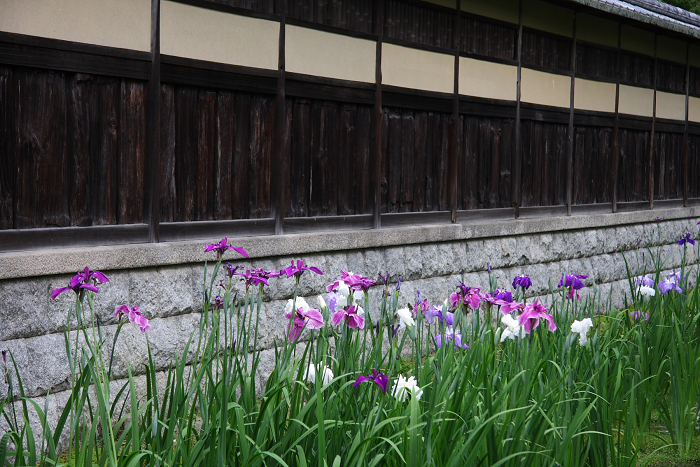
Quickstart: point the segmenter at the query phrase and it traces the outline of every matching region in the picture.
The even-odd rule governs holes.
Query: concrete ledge
[[[633,212],[542,218],[531,218],[494,221],[476,220],[455,224],[415,226],[389,229],[325,232],[271,236],[230,238],[230,243],[247,248],[251,258],[266,258],[314,253],[332,252],[486,238],[510,237],[540,233],[549,233],[649,223],[660,217],[663,221],[700,218],[700,206],[685,208],[661,209]],[[220,240],[212,237],[209,241],[199,241],[56,249],[45,249],[30,251],[0,253],[0,279],[7,279],[73,273],[87,265],[96,270],[113,270],[150,267],[212,261],[214,257],[213,253],[204,254],[204,244]],[[236,253],[227,253],[227,257],[237,261]]]

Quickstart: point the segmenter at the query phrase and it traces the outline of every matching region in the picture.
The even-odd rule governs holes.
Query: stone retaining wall
[[[229,239],[234,245],[246,247],[251,257],[248,261],[231,251],[225,255],[233,264],[278,269],[288,266],[291,260],[300,258],[326,272],[323,277],[307,271],[300,282],[300,293],[314,307],[317,296],[343,269],[372,277],[390,271],[393,283],[401,276],[401,304],[415,301],[416,289],[431,302],[442,302],[454,289],[463,270],[466,284],[488,288],[487,262],[503,288],[508,286],[516,274],[528,273],[533,281],[530,296],[547,295],[550,282],[555,288],[562,273],[589,274],[587,285],[597,284],[604,295],[612,294],[613,304],[622,305],[624,294],[629,289],[623,252],[632,268],[642,256],[649,265],[648,245],[660,248],[665,270],[679,267],[683,250],[676,242],[685,231],[696,237],[700,207],[627,213],[430,226],[251,238]],[[63,334],[67,313],[75,297],[68,291],[53,302],[50,297],[53,288],[65,286],[78,269],[88,266],[106,273],[111,282],[102,285],[95,301],[102,329],[110,341],[116,328],[113,310],[119,304],[138,305],[153,327],[145,336],[134,326],[124,326],[116,349],[114,375],[124,379],[129,363],[134,370],[147,361],[147,338],[158,369],[166,370],[175,356],[182,353],[185,343],[198,324],[203,294],[204,260],[212,261],[216,255],[204,252],[205,244],[220,240],[212,237],[198,242],[129,245],[83,249],[48,250],[0,254],[0,350],[9,349],[14,354],[27,396],[41,399],[48,391],[52,394],[50,419],[58,416],[59,401],[66,400],[70,381]],[[286,320],[282,316],[285,303],[293,294],[294,280],[279,278],[266,287],[260,325],[260,345],[264,350],[260,370],[262,378],[274,368],[273,340],[283,338]],[[370,313],[374,313],[381,289],[370,290]],[[694,248],[687,248],[688,263],[696,263]],[[0,399],[7,394],[7,386],[0,381]]]

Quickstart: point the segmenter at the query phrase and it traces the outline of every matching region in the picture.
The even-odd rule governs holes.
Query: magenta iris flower
[[[120,320],[122,315],[126,316],[130,322],[135,323],[140,327],[141,331],[145,333],[147,331],[151,328],[147,318],[144,317],[139,311],[139,306],[137,305],[130,307],[124,304],[119,306],[115,308],[114,316],[119,318]]]
[[[501,301],[509,303],[513,301],[513,297],[511,292],[501,289],[495,289],[492,293],[486,294],[483,297],[484,300],[492,305],[499,305]]]
[[[348,307],[345,309],[340,309],[334,313],[331,317],[333,326],[338,326],[344,321],[349,328],[357,328],[364,329],[364,317],[357,314],[357,307],[353,305]]]
[[[267,279],[263,277],[259,276],[255,274],[249,270],[246,270],[245,273],[241,272],[237,272],[234,274],[241,277],[241,281],[245,282],[246,289],[251,286],[257,286],[262,283],[269,286]]]
[[[457,286],[458,292],[454,293],[450,296],[451,305],[454,307],[461,303],[469,306],[472,310],[476,310],[478,308],[483,296],[480,292],[480,287],[468,287],[463,283],[461,283]]]
[[[525,274],[520,274],[513,279],[512,286],[515,290],[519,286],[526,290],[531,286],[532,286],[532,282],[529,276]]]
[[[247,258],[249,256],[245,249],[241,247],[235,247],[227,244],[227,237],[223,237],[220,242],[213,244],[206,245],[205,252],[213,251],[217,251],[217,261],[222,257],[226,250],[232,249]]]
[[[234,266],[230,263],[225,263],[224,266],[226,268],[226,272],[229,278],[233,277],[236,273],[237,270],[242,268],[242,266]]]
[[[452,331],[446,331],[444,338],[445,343],[453,342],[456,349],[467,349],[468,345],[462,343],[462,337],[460,333],[456,333]],[[436,347],[440,348],[443,342],[443,336],[439,334],[434,337]]]
[[[520,312],[524,310],[525,304],[521,302],[508,302],[501,300],[496,300],[495,304],[500,306],[500,310],[502,314],[509,314],[513,312]]]
[[[294,342],[306,326],[310,329],[318,329],[323,327],[324,323],[322,314],[317,309],[307,309],[305,313],[303,308],[298,308],[294,314],[293,322],[289,330],[289,341]],[[292,319],[292,313],[290,312],[284,315],[287,319]]]
[[[292,260],[291,266],[281,270],[280,272],[280,276],[284,274],[289,278],[295,276],[298,280],[304,272],[308,270],[317,273],[315,274],[323,275],[323,272],[318,268],[313,266],[309,266],[305,265],[303,260]]]
[[[677,241],[678,245],[683,245],[687,243],[692,244],[690,245],[695,245],[695,241],[692,238],[690,233],[686,233]]]
[[[262,278],[268,279],[278,277],[280,276],[280,272],[276,270],[271,270],[269,271],[262,268],[256,268],[251,271],[254,275],[255,275]]]
[[[548,313],[545,305],[539,303],[536,299],[535,302],[526,305],[522,314],[518,317],[518,321],[521,326],[523,326],[525,333],[529,334],[530,332],[538,327],[540,318],[547,320],[549,324],[548,329],[552,332],[558,328],[554,322],[553,316]]]
[[[82,271],[80,271],[72,278],[68,287],[58,288],[54,289],[51,296],[54,301],[57,296],[66,291],[73,290],[78,296],[82,289],[89,290],[96,293],[100,291],[96,286],[97,284],[109,282],[109,279],[102,273],[98,271],[92,271],[87,267]]]
[[[372,375],[368,375],[366,376],[362,375],[358,376],[357,380],[353,385],[354,388],[358,387],[362,383],[368,381],[372,381],[379,386],[383,393],[386,393],[389,377],[383,374],[376,369],[372,369]]]

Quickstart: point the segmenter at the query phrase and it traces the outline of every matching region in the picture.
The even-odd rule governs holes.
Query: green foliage
[[[19,378],[20,405],[10,403],[15,394],[0,402],[0,412],[12,430],[0,436],[0,467],[29,465],[134,466],[373,466],[637,466],[640,450],[668,445],[653,435],[656,423],[666,427],[671,448],[687,455],[697,448],[698,399],[700,395],[700,302],[697,291],[643,297],[631,278],[641,272],[628,264],[631,303],[625,309],[613,309],[597,287],[584,301],[567,299],[563,291],[553,290],[547,301],[559,330],[550,333],[543,324],[521,339],[501,341],[502,328],[494,325],[498,309],[487,307],[480,316],[461,307],[455,310],[455,321],[470,349],[434,345],[434,336],[445,332],[442,322],[428,326],[420,312],[415,327],[394,337],[388,325],[394,323],[400,293],[386,289],[377,315],[362,330],[331,326],[329,308],[322,310],[326,324],[322,329],[306,331],[304,340],[278,342],[275,351],[276,364],[262,392],[258,386],[261,354],[258,335],[263,286],[235,301],[229,280],[220,309],[204,300],[200,326],[167,372],[166,384],[160,385],[151,353],[145,368],[147,394],[144,401],[137,397],[131,368],[126,383],[111,395],[111,357],[103,360],[104,340],[92,324],[92,294],[77,300],[70,313],[81,329],[74,341],[66,333],[66,350],[73,375],[71,396],[56,428],[49,427],[45,415],[49,407],[26,398]],[[414,391],[404,402],[391,394],[399,374],[414,376],[423,392],[419,400]],[[387,393],[371,381],[354,386],[357,376],[370,374],[377,368],[390,377]],[[594,323],[584,347],[570,328],[573,321],[591,317]],[[220,261],[204,284],[203,295],[212,298]],[[69,434],[71,456],[59,457],[58,446],[65,433]],[[664,264],[657,251],[651,251],[657,282]],[[38,414],[42,430],[35,433],[28,421],[32,413]],[[649,314],[649,320],[630,318],[631,310]],[[335,375],[326,382],[325,366]],[[312,379],[307,368],[317,368]]]

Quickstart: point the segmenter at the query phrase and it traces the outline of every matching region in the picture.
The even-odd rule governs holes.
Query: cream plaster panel
[[[575,84],[575,91],[574,104],[576,109],[607,112],[615,112],[615,103],[616,87],[615,83],[602,82],[577,78]]]
[[[692,45],[690,47],[689,62],[691,66],[700,67],[700,47]]]
[[[570,108],[570,87],[571,79],[569,76],[559,75],[523,68],[521,70],[521,101],[544,105]]]
[[[658,58],[676,62],[685,65],[686,61],[686,50],[687,44],[681,41],[662,36],[658,36]]]
[[[214,62],[266,69],[278,69],[279,32],[280,24],[277,22],[220,12],[168,1],[164,1],[161,6],[161,53],[163,54]]]
[[[625,25],[623,24],[621,34],[621,49],[628,50],[653,57],[655,52],[654,49],[654,33]]]
[[[523,25],[528,27],[569,37],[573,37],[573,10],[569,10],[540,0],[523,0]]]
[[[516,101],[517,67],[515,66],[496,63],[468,58],[460,57],[459,90],[459,94],[495,99]]]
[[[689,121],[700,122],[700,98],[693,97],[689,97]]]
[[[617,48],[618,44],[618,24],[617,22],[582,13],[579,13],[576,18],[576,27],[577,39],[593,43]]]
[[[620,85],[619,108],[619,112],[623,114],[651,117],[653,116],[653,97],[654,93],[653,89],[644,88],[622,85]]]
[[[410,48],[387,43],[383,43],[382,48],[382,84],[446,93],[452,93],[454,89],[454,56]]]
[[[462,10],[479,15],[512,23],[517,25],[519,22],[519,4],[518,0],[491,0],[487,1],[462,1],[460,4]]]
[[[679,120],[685,120],[685,95],[657,91],[656,108],[656,116],[660,118]]]
[[[151,6],[150,0],[0,0],[0,31],[91,44],[142,51],[150,51]]]
[[[331,78],[373,83],[375,82],[376,53],[376,42],[368,40],[350,37],[296,26],[287,26],[285,37],[286,47],[285,65],[287,71]]]

